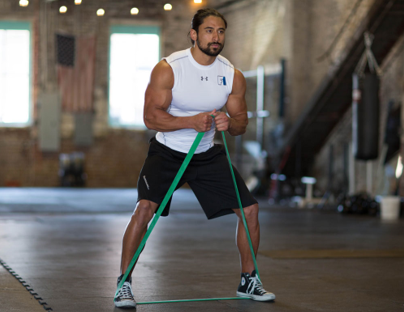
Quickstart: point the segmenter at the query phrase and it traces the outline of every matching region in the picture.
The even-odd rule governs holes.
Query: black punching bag
[[[376,74],[367,73],[363,78],[353,75],[353,105],[352,109],[353,113],[353,145],[355,158],[359,160],[372,160],[377,159],[379,147],[379,115],[380,111],[379,106],[379,79]]]

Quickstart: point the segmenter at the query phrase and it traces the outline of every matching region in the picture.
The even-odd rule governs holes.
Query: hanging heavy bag
[[[355,74],[353,76],[353,129],[353,145],[355,158],[359,160],[372,160],[377,159],[379,148],[379,115],[380,111],[379,104],[379,79],[376,73],[366,73],[362,78]]]

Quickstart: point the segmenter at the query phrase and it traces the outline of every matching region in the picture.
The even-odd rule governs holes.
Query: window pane
[[[109,112],[111,124],[115,126],[121,126],[144,127],[143,118],[144,94],[149,81],[152,68],[156,65],[159,60],[159,36],[152,34],[139,34],[115,33],[111,35],[111,49],[109,79]]]
[[[159,37],[156,35],[136,35],[136,46],[139,48],[136,52],[136,59],[135,59],[137,67],[146,68],[153,68],[158,61],[159,51],[158,47],[159,45]]]
[[[26,87],[29,83],[29,78],[18,75],[8,75],[8,77],[5,81],[5,92],[4,96],[5,104],[3,108],[2,122],[7,123],[27,123],[29,120],[29,112],[28,107],[29,95],[28,88]]]
[[[0,32],[0,123],[6,123],[25,124],[29,122],[29,95],[30,91],[29,62],[29,44],[30,32],[27,30],[10,30],[2,29]]]

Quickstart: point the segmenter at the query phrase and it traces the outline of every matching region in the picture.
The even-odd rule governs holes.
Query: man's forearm
[[[173,116],[165,111],[161,110],[157,110],[151,114],[145,114],[144,121],[147,128],[153,130],[164,132],[174,131],[187,128],[193,128],[192,117],[177,117]]]
[[[230,135],[235,136],[243,134],[246,132],[246,128],[248,124],[248,120],[246,116],[245,118],[230,118],[229,121],[229,127],[228,131]]]

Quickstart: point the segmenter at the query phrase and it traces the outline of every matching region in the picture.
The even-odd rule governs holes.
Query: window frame
[[[108,73],[107,79],[108,81],[107,100],[108,110],[108,127],[115,129],[127,129],[143,131],[147,130],[147,127],[144,125],[131,125],[119,124],[112,122],[110,114],[110,77],[111,55],[112,46],[111,42],[111,38],[113,34],[147,34],[158,35],[159,39],[159,43],[158,60],[161,60],[162,42],[161,31],[161,27],[159,24],[143,25],[136,24],[130,25],[124,25],[114,24],[110,26],[109,41],[108,69],[107,73]]]
[[[33,44],[32,22],[28,21],[20,21],[4,20],[0,20],[0,30],[29,30],[29,43],[28,41],[29,48],[29,60],[28,67],[29,65],[28,73],[29,77],[28,78],[28,121],[23,123],[5,123],[0,120],[0,128],[24,128],[32,126],[33,122],[33,101],[32,97],[33,93],[33,67],[32,63],[33,55],[33,51],[32,42]]]

